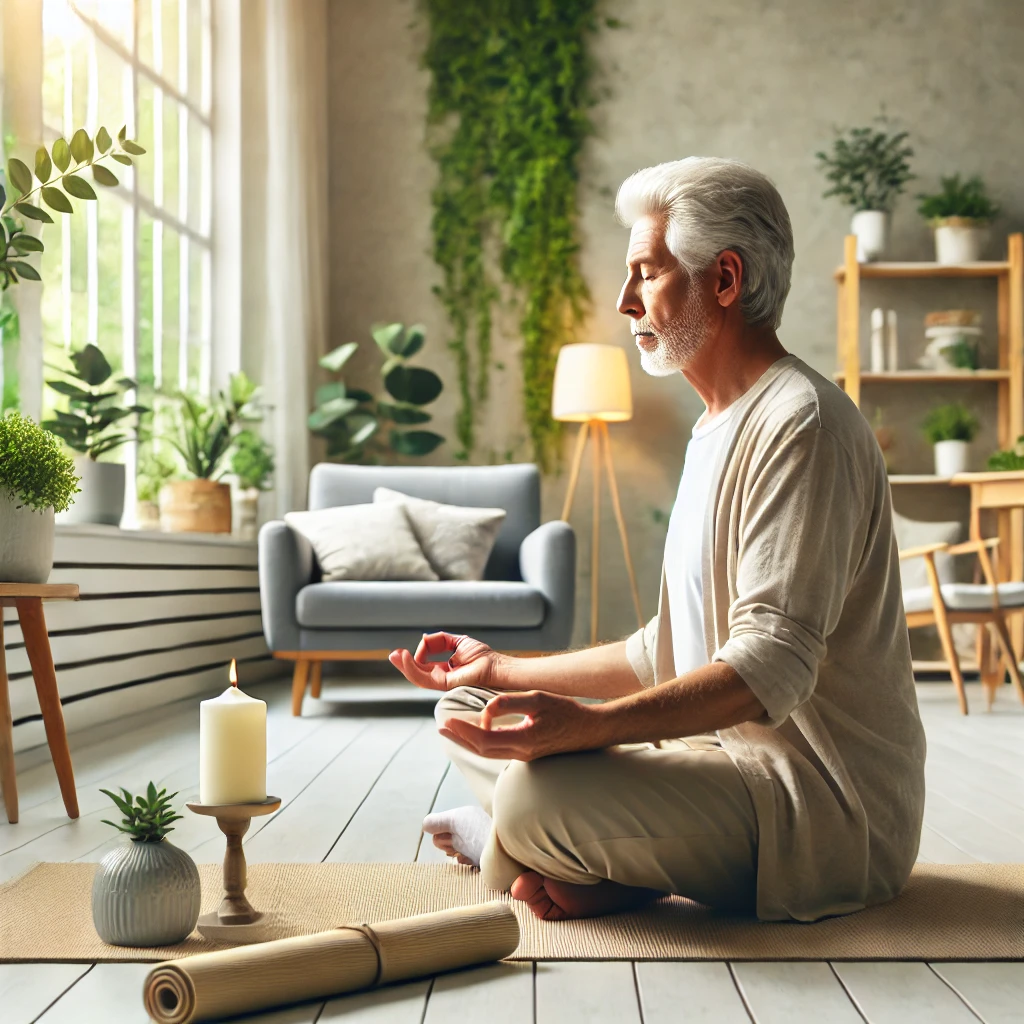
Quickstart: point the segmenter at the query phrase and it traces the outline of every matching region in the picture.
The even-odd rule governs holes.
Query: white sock
[[[480,806],[466,806],[428,815],[423,822],[423,831],[429,834],[452,833],[452,845],[457,852],[472,861],[474,865],[479,866],[482,854],[490,833],[492,822],[490,817]]]

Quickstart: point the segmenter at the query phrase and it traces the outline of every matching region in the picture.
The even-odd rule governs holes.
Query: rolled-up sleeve
[[[656,681],[654,651],[658,625],[658,616],[656,615],[644,626],[627,638],[626,645],[626,656],[638,679],[642,686],[648,687],[654,686]]]
[[[759,471],[745,499],[740,525],[736,572],[736,593],[729,610],[729,638],[712,657],[733,667],[767,710],[767,724],[777,727],[814,692],[820,661],[826,656],[827,638],[836,627],[862,551],[867,527],[859,477],[848,452],[828,429],[806,427],[779,445]]]

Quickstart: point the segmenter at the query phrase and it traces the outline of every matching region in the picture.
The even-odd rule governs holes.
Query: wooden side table
[[[42,603],[47,600],[79,600],[78,584],[36,584],[0,583],[0,607],[16,607],[38,697],[47,739],[66,811],[71,819],[80,817],[71,760]],[[8,821],[13,824],[19,820],[13,745],[13,732],[6,661],[4,655],[2,618],[0,618],[0,782]]]

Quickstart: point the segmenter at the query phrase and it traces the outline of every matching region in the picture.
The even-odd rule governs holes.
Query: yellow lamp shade
[[[558,354],[553,387],[552,414],[555,420],[583,422],[595,419],[613,422],[629,420],[633,413],[629,368],[626,352],[618,346],[593,343],[563,345]]]

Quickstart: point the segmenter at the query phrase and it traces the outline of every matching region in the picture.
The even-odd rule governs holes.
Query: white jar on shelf
[[[851,223],[851,233],[857,237],[857,258],[859,262],[868,262],[876,260],[884,253],[887,241],[887,224],[888,214],[884,211],[864,210],[854,213]]]
[[[944,478],[949,478],[968,470],[969,442],[961,440],[945,440],[934,443],[935,475]]]

